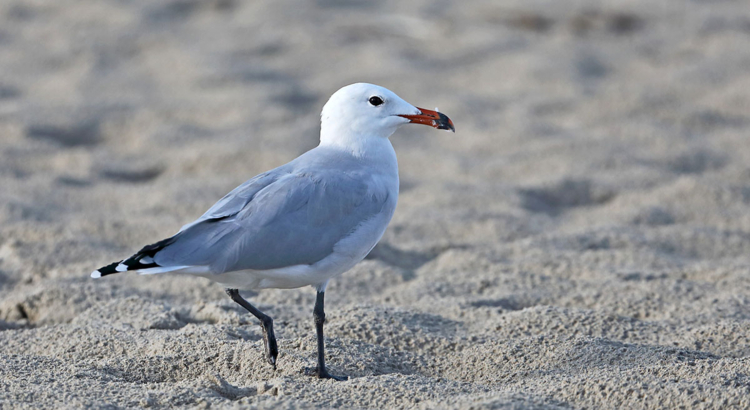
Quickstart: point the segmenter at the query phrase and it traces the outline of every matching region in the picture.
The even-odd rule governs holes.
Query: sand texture
[[[293,409],[347,408],[484,409],[749,408],[750,402],[750,8],[745,1],[624,0],[620,1],[405,1],[79,0],[9,0],[0,2],[0,408],[118,408],[157,407]],[[315,365],[313,288],[243,293],[275,320],[280,353],[276,372],[263,360],[261,333],[255,319],[229,300],[220,287],[202,278],[121,274],[93,281],[89,272],[172,234],[245,179],[290,160],[317,144],[320,110],[330,93],[359,80],[384,85],[414,104],[446,112],[457,126],[455,135],[415,125],[404,127],[392,139],[400,160],[401,192],[397,211],[383,239],[366,260],[330,284],[326,296],[328,362],[332,372],[351,376],[346,382],[313,379],[302,373]]]

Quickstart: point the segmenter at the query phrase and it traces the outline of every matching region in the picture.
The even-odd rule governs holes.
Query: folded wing
[[[388,199],[388,192],[368,183],[368,176],[347,174],[335,171],[317,171],[276,174],[262,174],[242,185],[223,198],[194,223],[187,225],[162,248],[152,254],[154,263],[161,267],[178,266],[207,266],[214,274],[245,269],[264,270],[296,265],[316,263],[332,253],[336,243],[347,236],[361,224],[380,214]]]

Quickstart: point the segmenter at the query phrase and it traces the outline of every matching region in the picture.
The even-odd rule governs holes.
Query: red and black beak
[[[400,115],[400,116],[410,120],[411,123],[415,123],[428,125],[437,129],[448,130],[455,132],[455,128],[451,120],[444,114],[439,112],[418,107],[416,108],[422,112],[416,115]]]

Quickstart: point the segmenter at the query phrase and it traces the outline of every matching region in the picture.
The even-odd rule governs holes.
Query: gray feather
[[[240,185],[226,195],[210,208],[199,218],[195,221],[182,227],[181,232],[198,223],[208,220],[219,219],[234,215],[247,205],[259,191],[275,181],[280,175],[279,169],[274,170],[258,175]]]
[[[175,237],[174,242],[155,254],[154,261],[161,266],[208,266],[213,274],[246,269],[265,270],[318,262],[332,253],[334,245],[347,236],[362,223],[379,214],[389,199],[386,189],[372,182],[372,178],[363,171],[352,172],[353,167],[346,163],[352,159],[318,155],[312,156],[303,155],[287,165],[257,176],[238,187],[219,201],[196,221],[184,227]],[[318,166],[325,161],[326,167]]]

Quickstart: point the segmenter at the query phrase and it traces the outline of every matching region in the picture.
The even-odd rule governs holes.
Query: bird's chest
[[[395,211],[398,197],[398,177],[393,178],[381,178],[375,177],[371,186],[371,190],[384,198],[381,209],[371,217],[363,221],[356,226],[348,236],[337,243],[334,248],[334,252],[342,256],[350,257],[354,263],[358,262],[364,258],[372,249],[382,237]]]

